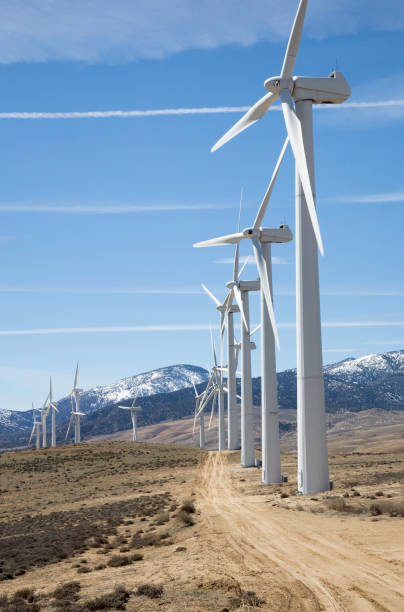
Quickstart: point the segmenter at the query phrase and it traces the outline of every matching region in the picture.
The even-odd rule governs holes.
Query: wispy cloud
[[[157,205],[88,205],[70,205],[72,206],[58,205],[18,204],[0,204],[0,212],[27,213],[73,214],[107,215],[114,214],[129,214],[178,211],[199,211],[234,208],[230,205],[224,204],[195,204],[185,205],[179,204]]]
[[[77,334],[139,332],[189,332],[208,331],[211,327],[214,329],[219,329],[219,325],[201,324],[162,324],[160,325],[144,325],[122,326],[107,326],[85,327],[61,328],[22,329],[18,330],[0,330],[0,336],[42,335],[63,334]],[[404,321],[326,321],[322,323],[322,327],[329,328],[350,328],[373,327],[404,327]],[[278,323],[278,328],[291,329],[295,328],[295,322],[288,323]]]
[[[256,0],[252,3],[236,0],[180,0],[168,2],[163,0],[108,0],[61,0],[55,2],[47,0],[2,0],[2,18],[0,24],[0,62],[75,60],[90,62],[108,61],[123,61],[145,57],[159,58],[188,49],[210,49],[223,45],[234,44],[248,46],[266,40],[277,42],[287,40],[297,6],[297,0]],[[404,28],[404,7],[398,0],[385,0],[382,4],[376,0],[340,0],[332,3],[321,0],[313,0],[309,6],[304,35],[320,38],[330,35],[351,34],[364,30],[395,30]]]
[[[339,349],[330,349],[326,348],[328,349],[323,349],[323,353],[352,353],[357,351],[358,350],[353,348]]]
[[[247,256],[241,256],[239,260],[240,265],[247,263],[247,265],[255,264],[255,262],[254,258]],[[215,259],[215,263],[224,264],[233,264],[234,262],[234,258],[232,257],[226,257],[228,258],[224,258],[216,260]],[[287,264],[292,263],[278,257],[272,257],[272,263],[275,264]]]
[[[16,293],[39,294],[101,294],[146,295],[200,295],[204,293],[202,289],[194,288],[186,288],[144,287],[91,287],[87,286],[83,287],[39,287],[0,286],[0,293]]]
[[[133,110],[78,111],[66,112],[4,112],[0,113],[0,119],[36,120],[41,119],[55,120],[60,119],[98,119],[121,118],[143,118],[161,116],[207,115],[214,114],[223,114],[244,113],[251,107],[247,106],[225,106],[223,107],[206,107],[159,109]],[[382,111],[386,109],[399,108],[404,108],[404,98],[399,99],[371,101],[356,101],[348,102],[342,105],[321,105],[313,106],[315,110],[341,111],[345,110],[356,109],[360,110],[369,109]],[[281,111],[281,106],[275,105],[269,111]]]
[[[371,204],[396,203],[404,203],[404,192],[392,192],[390,193],[355,195],[335,196],[328,198],[323,199],[322,202],[328,203]]]

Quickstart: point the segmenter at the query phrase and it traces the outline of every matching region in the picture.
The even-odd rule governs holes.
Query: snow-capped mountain
[[[381,376],[385,377],[397,374],[404,374],[404,351],[396,351],[383,354],[372,354],[356,359],[349,358],[335,364],[327,366],[323,370],[329,375],[341,377],[346,381],[362,382],[378,380]]]
[[[85,391],[80,395],[80,409],[89,416],[83,420],[83,435],[96,435],[129,427],[129,415],[116,407],[121,403],[128,406],[135,395],[142,399],[141,404],[143,408],[140,418],[141,424],[157,423],[168,418],[175,419],[192,414],[194,407],[193,383],[201,388],[208,378],[208,372],[202,368],[190,365],[175,365],[127,378],[114,384]],[[364,410],[370,408],[404,410],[404,351],[395,351],[380,355],[374,354],[355,359],[349,359],[324,367],[324,376],[326,408],[329,413],[344,410]],[[32,425],[32,411],[20,412],[0,410],[0,448],[23,443],[28,438]],[[287,370],[277,374],[279,404],[281,408],[296,409],[296,370]],[[57,423],[65,431],[71,408],[71,398],[63,398],[56,403],[58,408]],[[254,403],[260,404],[260,377],[253,380]]]

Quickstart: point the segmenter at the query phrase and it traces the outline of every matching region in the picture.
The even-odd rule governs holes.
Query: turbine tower
[[[71,425],[74,421],[74,443],[78,445],[81,441],[80,416],[85,416],[84,413],[80,412],[80,393],[84,390],[77,387],[78,379],[78,374],[79,362],[77,362],[75,375],[73,388],[69,396],[72,401],[72,411],[65,440],[67,440]],[[73,397],[74,399],[74,406],[73,403]]]
[[[33,422],[33,426],[30,437],[28,442],[28,446],[30,446],[33,435],[36,434],[36,449],[39,450],[40,448],[40,435],[41,421],[37,421],[36,418],[34,405],[32,402]]]
[[[52,385],[51,376],[50,379],[49,402],[49,409],[51,409],[51,445],[52,447],[56,447],[56,412],[58,412],[58,410],[55,403],[53,403],[52,398]]]
[[[136,399],[137,401],[137,396],[136,396],[133,401],[131,406],[125,406],[121,405],[118,407],[124,410],[130,411],[131,415],[132,424],[133,430],[132,441],[135,442],[137,441],[137,413],[143,410],[142,409],[141,407],[135,407]]]
[[[49,412],[49,408],[48,404],[49,394],[48,394],[42,406],[41,411],[42,433],[42,447],[45,448],[47,447],[47,424],[46,420]]]
[[[203,402],[204,395],[206,390],[200,394],[198,394],[196,387],[193,381],[192,382],[193,386],[195,395],[195,408],[193,428],[193,437],[195,433],[196,422],[198,415],[200,420],[199,435],[199,445],[202,450],[205,446],[205,417],[203,408],[199,412],[199,407],[202,400]]]
[[[282,110],[296,165],[295,189],[296,193],[296,292],[297,372],[298,471],[298,491],[307,494],[329,490],[328,456],[327,452],[324,389],[322,366],[322,351],[317,244],[322,254],[323,248],[315,204],[312,111],[313,104],[340,104],[350,97],[350,88],[341,72],[333,71],[327,78],[307,77],[293,77],[293,71],[300,41],[308,0],[301,0],[297,12],[289,40],[280,76],[267,79],[264,84],[268,92],[213,146],[212,151],[217,149],[264,116],[274,102],[280,98]]]

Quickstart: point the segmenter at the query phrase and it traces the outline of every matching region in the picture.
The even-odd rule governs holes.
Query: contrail
[[[201,324],[166,325],[162,325],[145,325],[123,326],[87,327],[61,328],[28,329],[16,330],[0,330],[0,336],[37,335],[66,334],[110,333],[135,332],[178,332],[207,331],[211,328],[219,330],[219,325]],[[358,327],[404,327],[404,321],[343,321],[327,322],[322,322],[322,327],[331,328]],[[295,328],[295,323],[279,323],[278,328],[291,329]]]
[[[104,205],[86,206],[88,205],[65,206],[34,205],[18,204],[0,204],[0,212],[20,212],[37,213],[72,214],[95,214],[99,215],[120,214],[132,214],[148,212],[183,211],[199,211],[225,209],[232,208],[232,206],[224,204],[204,204],[182,205],[178,204],[168,205]]]
[[[81,111],[67,112],[6,112],[0,113],[0,119],[84,119],[91,118],[95,119],[104,118],[124,118],[166,116],[201,115],[235,113],[240,113],[248,111],[250,106],[228,106],[224,107],[211,107],[189,108],[134,110]],[[404,99],[393,100],[353,102],[349,102],[342,105],[317,105],[313,108],[320,109],[356,109],[373,108],[404,107]],[[269,110],[280,111],[281,106],[274,106]]]

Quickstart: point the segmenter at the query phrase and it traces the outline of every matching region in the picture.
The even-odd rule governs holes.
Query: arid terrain
[[[368,414],[368,429],[352,426],[351,435],[330,434],[330,475],[334,482],[334,491],[312,496],[296,496],[296,456],[292,451],[282,454],[283,472],[289,476],[288,484],[261,486],[259,469],[240,469],[238,452],[207,452],[191,447],[116,441],[101,441],[46,450],[3,454],[0,458],[1,481],[0,534],[1,559],[0,610],[19,612],[46,610],[76,612],[89,610],[178,611],[270,610],[275,611],[325,610],[356,611],[402,611],[404,598],[404,450],[403,423],[374,426],[377,415]],[[292,439],[284,438],[283,446],[293,445]]]

